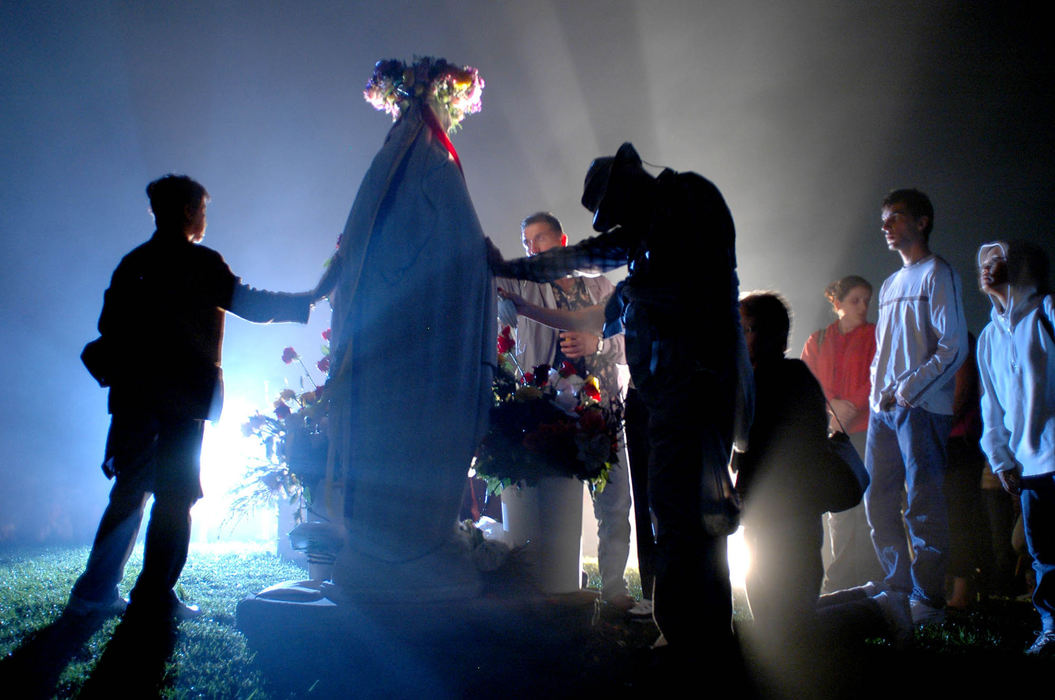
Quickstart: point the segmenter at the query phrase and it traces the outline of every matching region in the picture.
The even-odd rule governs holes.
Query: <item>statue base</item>
[[[567,665],[575,664],[588,641],[598,596],[588,591],[548,597],[518,589],[504,591],[494,586],[477,599],[436,603],[393,603],[333,602],[333,584],[307,581],[278,584],[238,603],[235,622],[257,655],[258,665],[281,694],[310,692],[321,697],[409,696],[469,697],[488,687],[520,689],[533,695],[544,693],[562,695],[571,689],[546,686],[581,670]]]

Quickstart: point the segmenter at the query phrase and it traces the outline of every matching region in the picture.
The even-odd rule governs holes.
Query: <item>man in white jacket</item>
[[[947,262],[930,251],[929,238],[935,216],[928,196],[913,188],[892,191],[882,203],[882,228],[888,248],[901,256],[903,267],[885,280],[879,293],[876,353],[871,368],[870,416],[865,462],[872,482],[864,498],[874,546],[885,575],[884,583],[891,600],[900,606],[910,605],[913,622],[927,625],[944,619],[944,578],[948,544],[948,524],[943,486],[946,468],[946,443],[952,422],[955,373],[967,356],[968,340],[958,276]],[[909,557],[904,528],[907,523],[915,557]],[[907,494],[907,507],[902,518],[902,492]]]
[[[1007,492],[1020,496],[1026,539],[1037,578],[1032,600],[1042,620],[1042,629],[1026,654],[1055,656],[1055,475],[1055,310],[1048,286],[1048,259],[1043,250],[1033,244],[996,242],[981,246],[978,256],[980,287],[992,300],[991,320],[979,337],[977,354],[982,393],[983,436],[980,445]]]

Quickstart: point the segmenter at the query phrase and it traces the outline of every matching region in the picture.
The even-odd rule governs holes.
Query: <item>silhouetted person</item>
[[[602,234],[570,247],[558,247],[529,258],[506,262],[492,249],[495,275],[546,282],[580,270],[604,271],[628,264],[629,272],[606,305],[607,336],[621,326],[625,331],[627,359],[634,383],[650,413],[649,495],[657,527],[655,618],[672,651],[693,652],[703,646],[718,652],[731,638],[731,596],[726,551],[727,519],[721,517],[724,502],[715,492],[715,479],[727,466],[734,436],[734,406],[738,401],[738,361],[747,366],[739,320],[733,219],[717,187],[699,175],[665,169],[655,178],[645,171],[633,145],[624,142],[615,156],[595,159],[587,174],[582,202],[594,215],[593,228]],[[716,515],[724,525],[705,527],[704,516]],[[750,370],[743,370],[746,383],[750,386]]]
[[[826,475],[828,417],[822,388],[805,363],[785,357],[791,318],[786,303],[776,293],[752,293],[740,301],[741,323],[754,372],[756,392],[755,412],[746,452],[737,455],[737,489],[742,495],[744,507],[744,535],[752,554],[752,565],[745,582],[758,636],[783,646],[792,646],[792,639],[801,643],[813,620],[823,577],[822,546],[823,479]]]
[[[219,253],[198,244],[205,234],[208,194],[203,186],[185,176],[168,175],[147,185],[147,193],[157,229],[151,238],[125,256],[113,274],[98,325],[101,336],[95,348],[96,361],[85,360],[102,384],[110,387],[109,408],[112,417],[102,470],[116,479],[85,570],[71,592],[67,611],[76,614],[120,614],[126,606],[117,589],[137,535],[149,494],[155,499],[147,532],[143,568],[130,596],[133,608],[188,617],[198,614],[197,608],[180,603],[173,590],[187,557],[190,534],[190,508],[202,494],[199,477],[204,421],[218,419],[222,401],[221,347],[226,309],[255,322],[307,321],[316,293],[286,294],[251,289],[233,274]]]

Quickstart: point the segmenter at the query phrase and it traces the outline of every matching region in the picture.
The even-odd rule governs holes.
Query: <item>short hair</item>
[[[187,206],[196,207],[209,198],[207,190],[199,183],[185,175],[176,175],[170,173],[148,184],[146,192],[150,202],[150,208],[158,226],[183,226],[188,222],[185,210]]]
[[[873,288],[870,282],[862,277],[855,275],[849,275],[838,280],[832,282],[824,289],[824,295],[830,303],[834,304],[837,301],[841,302],[847,295],[852,290],[859,287],[864,287],[868,289],[869,293],[873,293]]]
[[[555,215],[549,212],[537,212],[527,217],[522,221],[520,225],[522,232],[527,226],[538,223],[544,223],[560,234],[564,233],[560,222]]]
[[[743,313],[753,319],[755,332],[761,341],[761,348],[777,351],[781,354],[786,350],[790,331],[792,314],[790,305],[780,293],[773,291],[755,291],[747,293],[740,300],[740,307]]]
[[[931,201],[927,195],[918,189],[908,188],[893,190],[885,197],[882,203],[883,209],[896,204],[904,204],[913,218],[927,217],[927,224],[923,232],[924,240],[929,242],[929,236],[933,228],[934,218],[934,210]]]
[[[1050,293],[1050,265],[1048,256],[1045,250],[1037,244],[1028,241],[1018,240],[1009,241],[1006,253],[1008,281],[1013,285],[1030,284],[1036,288],[1039,293],[1044,294]]]

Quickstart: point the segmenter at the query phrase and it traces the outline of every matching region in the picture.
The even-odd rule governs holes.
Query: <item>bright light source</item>
[[[192,510],[193,526],[192,540],[199,543],[232,542],[268,542],[274,548],[277,536],[277,516],[274,508],[259,509],[234,523],[223,521],[230,515],[232,504],[231,492],[244,477],[245,469],[251,461],[264,455],[263,447],[257,439],[244,437],[240,427],[258,408],[243,397],[227,396],[220,421],[207,424],[202,452],[201,482],[205,496],[197,502]]]
[[[730,578],[732,587],[738,589],[744,589],[746,577],[751,565],[751,553],[745,539],[742,525],[736,532],[729,536],[727,541]]]

